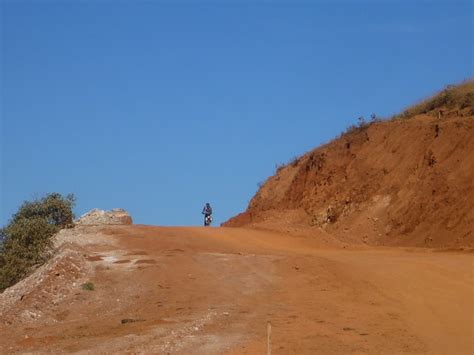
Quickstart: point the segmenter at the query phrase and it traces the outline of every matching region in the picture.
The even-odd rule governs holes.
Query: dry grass
[[[474,79],[469,79],[458,85],[448,85],[445,89],[422,101],[405,109],[401,114],[396,115],[391,118],[410,118],[416,115],[429,113],[434,111],[437,112],[444,109],[469,109],[471,114],[474,114]]]

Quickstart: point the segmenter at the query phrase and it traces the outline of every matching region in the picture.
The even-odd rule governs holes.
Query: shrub
[[[296,156],[292,158],[288,164],[294,167],[298,166],[299,162],[300,164],[300,158]]]
[[[381,120],[375,117],[375,114],[373,114],[373,119],[371,122],[367,122],[363,116],[358,117],[357,119],[358,123],[356,124],[352,124],[348,127],[347,127],[345,131],[341,133],[339,137],[341,137],[361,132],[365,130],[372,124],[381,121]]]
[[[27,219],[34,217],[39,217],[45,219],[50,224],[64,228],[71,224],[72,226],[74,216],[72,210],[75,203],[75,198],[73,194],[69,194],[64,198],[60,193],[51,193],[40,199],[32,201],[25,201],[12,219],[12,224],[19,220],[26,218]]]
[[[283,163],[279,163],[281,164],[276,164],[275,167],[275,172],[278,173],[287,166]]]
[[[91,282],[87,282],[83,284],[82,285],[82,289],[87,291],[91,291],[95,290],[95,285]]]
[[[72,221],[74,216],[72,210],[75,200],[74,195],[68,195],[65,199],[59,193],[51,193],[40,199],[30,202],[24,202],[6,227],[0,229],[0,237],[1,241],[0,252],[0,292],[19,281],[30,273],[33,267],[43,264],[50,257],[52,244],[51,237],[62,228],[72,225]]]

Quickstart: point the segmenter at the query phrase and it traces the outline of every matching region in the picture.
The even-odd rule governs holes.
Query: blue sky
[[[388,116],[450,84],[473,76],[473,7],[471,1],[333,1],[294,2],[248,1],[219,2],[191,1],[168,2],[160,1],[0,1],[1,21],[0,85],[1,113],[1,168],[0,225],[4,225],[22,202],[48,192],[75,193],[78,201],[75,212],[79,215],[95,207],[105,209],[120,207],[127,209],[138,223],[164,225],[197,225],[201,223],[201,207],[207,201],[212,202],[217,224],[244,210],[257,188],[257,184],[273,174],[275,166],[330,140],[363,115],[367,117],[372,113]]]

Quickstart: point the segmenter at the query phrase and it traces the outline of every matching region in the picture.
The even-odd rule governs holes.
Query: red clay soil
[[[474,248],[474,82],[470,82],[456,90],[464,90],[459,98],[448,105],[433,107],[444,102],[439,96],[432,100],[424,111],[416,107],[412,116],[368,124],[354,128],[339,138],[304,155],[278,170],[275,175],[269,178],[253,198],[245,212],[229,220],[223,225],[238,227],[244,226],[304,235],[319,235],[322,228],[326,231],[333,243],[340,242],[346,243],[393,246],[415,246],[443,248]]]
[[[271,354],[418,353],[473,354],[473,254],[464,252],[435,252],[424,249],[376,248],[321,248],[315,239],[240,228],[165,228],[145,226],[114,226],[103,230],[82,228],[76,244],[73,240],[50,262],[29,278],[0,294],[0,353],[48,352],[116,353],[243,354],[263,354],[267,352],[267,323],[271,324]]]

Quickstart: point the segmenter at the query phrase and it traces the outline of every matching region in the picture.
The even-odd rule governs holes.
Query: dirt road
[[[25,352],[89,352],[196,353],[267,354],[267,322],[271,323],[271,345],[273,354],[360,353],[415,353],[470,354],[474,352],[473,338],[474,309],[473,254],[469,253],[386,248],[380,249],[323,248],[314,240],[259,231],[233,228],[175,228],[143,226],[137,225],[87,231],[80,246],[70,245],[69,265],[63,259],[46,271],[35,288],[20,293],[26,286],[0,299],[4,304],[0,314],[0,353]],[[93,291],[80,287],[87,281],[94,285]]]

